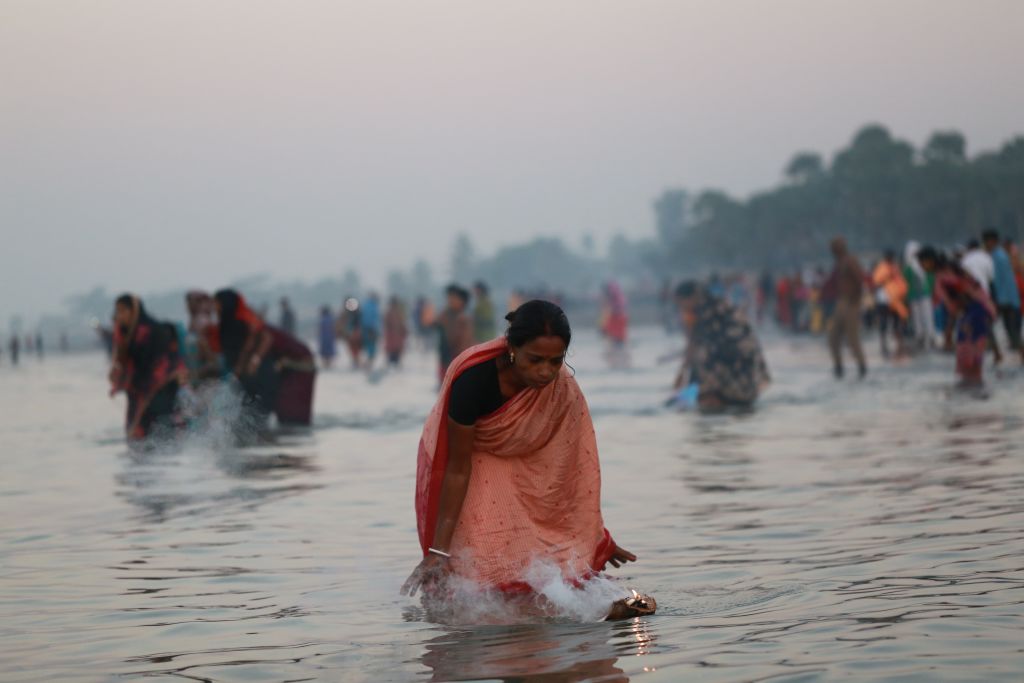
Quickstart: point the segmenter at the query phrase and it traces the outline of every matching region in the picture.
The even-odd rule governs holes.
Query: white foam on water
[[[596,575],[584,581],[574,582],[565,578],[560,567],[551,561],[534,560],[523,574],[522,580],[532,588],[533,594],[525,596],[511,596],[463,577],[451,577],[445,599],[425,598],[425,605],[432,618],[445,623],[465,625],[535,623],[539,621],[597,622],[606,617],[613,602],[631,596],[630,590],[606,575]]]

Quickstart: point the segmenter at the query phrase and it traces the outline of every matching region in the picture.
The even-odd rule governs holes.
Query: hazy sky
[[[935,129],[957,128],[967,135],[971,151],[995,147],[1024,129],[1024,2],[1017,0],[536,1],[274,2],[253,1],[0,2],[0,328],[11,313],[58,308],[62,295],[98,284],[143,292],[179,285],[216,286],[233,277],[260,271],[311,280],[353,265],[369,273],[424,257],[445,263],[453,235],[466,230],[483,250],[543,233],[560,233],[573,245],[588,231],[602,243],[613,233],[651,234],[651,199],[666,186],[719,187],[741,195],[774,184],[793,151],[810,148],[830,155],[864,123],[878,121],[918,145]]]

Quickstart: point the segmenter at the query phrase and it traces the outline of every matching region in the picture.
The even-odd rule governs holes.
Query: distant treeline
[[[965,137],[957,132],[935,132],[920,151],[907,142],[894,138],[884,126],[869,125],[857,132],[849,146],[839,151],[828,165],[817,152],[798,152],[785,168],[786,184],[741,201],[715,190],[701,192],[691,201],[685,190],[666,191],[655,204],[658,226],[658,251],[651,253],[652,265],[665,272],[695,268],[786,268],[826,259],[828,239],[837,234],[845,235],[855,250],[872,251],[899,246],[911,239],[946,246],[962,243],[989,226],[1014,239],[1024,238],[1024,137],[1015,137],[996,152],[985,152],[969,159]]]

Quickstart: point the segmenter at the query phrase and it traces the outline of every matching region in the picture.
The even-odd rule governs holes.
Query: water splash
[[[591,623],[601,621],[608,614],[611,604],[632,594],[630,590],[610,577],[600,574],[580,582],[568,581],[557,564],[541,560],[534,560],[523,574],[523,581],[534,590],[530,594],[512,596],[467,578],[453,577],[449,580],[447,594],[443,597],[424,596],[424,606],[428,620],[451,625],[509,625],[551,622]]]

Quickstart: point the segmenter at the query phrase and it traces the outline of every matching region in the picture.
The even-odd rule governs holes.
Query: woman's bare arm
[[[242,373],[249,374],[255,374],[270,348],[273,342],[273,337],[270,331],[264,327],[259,330],[250,333],[243,348],[243,352],[240,356],[240,365]]]
[[[448,552],[467,492],[472,468],[472,448],[475,432],[474,426],[461,425],[448,417],[448,457],[440,495],[438,515],[431,547],[442,552]],[[402,594],[414,595],[421,586],[442,580],[450,570],[448,559],[440,555],[429,553],[418,565],[402,587]]]
[[[435,529],[433,547],[439,550],[448,551],[468,488],[472,466],[472,448],[475,431],[473,426],[461,425],[448,417],[448,458],[440,496],[438,517]]]

